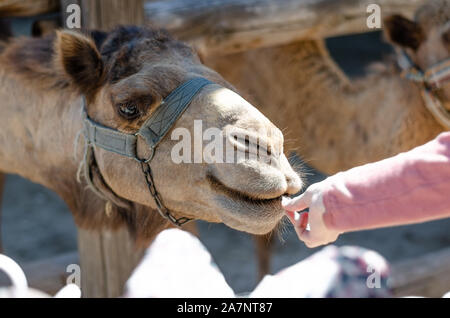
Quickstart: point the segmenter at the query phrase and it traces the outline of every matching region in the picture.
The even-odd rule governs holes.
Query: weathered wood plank
[[[80,258],[81,276],[81,283],[82,297],[94,298],[105,297],[117,297],[122,295],[125,282],[127,281],[133,270],[139,262],[142,257],[144,250],[136,248],[126,229],[122,229],[114,232],[106,231],[97,232],[80,229],[78,231],[78,250]]]
[[[122,295],[124,286],[130,275],[142,257],[144,250],[136,248],[126,229],[125,228],[114,232],[106,231],[96,232],[79,229],[78,234],[78,249],[80,257],[82,297],[92,298],[115,297]]]
[[[89,298],[95,298],[106,297],[107,293],[106,270],[103,257],[104,253],[102,246],[102,236],[100,232],[89,231],[81,229],[78,229],[78,251],[80,260],[81,276],[81,285],[82,297]]]
[[[144,250],[140,249],[137,249],[133,241],[130,237],[127,230],[124,229],[117,232],[103,232],[102,234],[105,269],[105,279],[107,284],[106,297],[116,297],[123,294],[124,285],[139,262],[143,256]]]
[[[446,293],[450,291],[450,247],[436,252],[427,254],[423,256],[409,260],[403,261],[392,266],[392,278],[389,283],[393,289],[396,296],[413,296],[436,297],[441,297]]]
[[[424,0],[277,0],[174,0],[171,1],[146,1],[145,6],[145,18],[148,23],[157,26],[166,28],[178,37],[193,44],[202,55],[216,55],[242,51],[254,48],[285,44],[306,38],[328,37],[344,34],[370,31],[366,25],[367,15],[366,9],[369,4],[377,3],[381,6],[382,15],[386,15],[396,12],[411,16],[415,10]]]
[[[57,11],[59,10],[59,0],[0,0],[0,17],[18,17],[29,16],[47,13]]]
[[[81,0],[83,13],[85,16],[84,28],[95,29],[108,30],[119,24],[129,24],[140,25],[144,23],[143,0],[129,0],[125,1],[121,0]]]

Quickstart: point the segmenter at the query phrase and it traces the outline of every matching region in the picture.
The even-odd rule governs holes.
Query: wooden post
[[[126,229],[113,232],[107,231],[97,232],[78,229],[78,244],[81,272],[81,288],[83,297],[117,297],[122,295],[124,284],[143,255],[143,250],[137,250]],[[67,5],[74,3],[80,5],[82,13],[82,29],[91,29],[108,30],[118,24],[143,24],[143,0],[63,0],[61,8],[64,17]]]
[[[78,229],[78,248],[80,261],[81,275],[81,288],[83,297],[117,297],[123,294],[123,288],[125,283],[143,255],[143,250],[137,250],[126,229],[122,229],[115,232],[105,231],[97,232]]]

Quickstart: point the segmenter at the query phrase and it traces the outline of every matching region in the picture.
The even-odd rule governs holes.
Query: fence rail
[[[146,23],[166,28],[181,39],[190,42],[203,56],[224,54],[262,47],[284,44],[307,38],[325,37],[370,31],[367,26],[367,5],[375,3],[381,6],[381,15],[385,16],[394,13],[401,13],[407,16],[412,16],[414,12],[423,1],[419,0],[175,0],[167,1],[146,1],[144,5]]]

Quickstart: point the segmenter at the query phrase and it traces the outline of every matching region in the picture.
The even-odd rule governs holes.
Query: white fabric
[[[141,263],[135,270],[126,285],[125,297],[185,297],[189,298],[204,297],[235,297],[236,295],[227,283],[223,275],[212,260],[211,256],[199,239],[191,234],[178,229],[170,229],[160,233],[147,251]],[[388,265],[382,257],[375,252],[356,247],[344,247],[328,246],[317,253],[304,260],[273,275],[265,276],[255,290],[247,295],[251,297],[327,297],[332,292],[333,297],[344,297],[348,295],[355,297],[370,297],[364,276],[361,280],[361,266],[353,264],[358,257],[380,272],[385,271]],[[342,282],[342,273],[350,277],[351,283]],[[373,295],[382,297],[387,295],[381,290]],[[367,268],[363,267],[363,275]]]
[[[176,298],[187,297],[191,298],[202,297],[234,297],[234,292],[227,284],[223,275],[213,261],[211,256],[197,237],[187,232],[176,229],[169,229],[160,233],[147,251],[142,261],[131,276],[126,285],[125,297],[167,297]]]
[[[25,274],[19,265],[12,259],[4,255],[0,254],[0,271],[4,271],[11,281],[12,285],[11,287],[0,287],[0,298],[46,298],[52,296],[35,289],[29,288]],[[76,284],[68,284],[59,291],[55,296],[55,298],[81,298],[81,290]]]
[[[267,275],[264,278],[250,295],[250,297],[254,298],[271,297],[269,298],[292,297],[299,298],[310,297],[325,297],[325,293],[332,288],[334,281],[339,273],[339,264],[329,257],[330,247],[321,252],[315,254],[303,261],[295,264],[283,270],[275,275]]]

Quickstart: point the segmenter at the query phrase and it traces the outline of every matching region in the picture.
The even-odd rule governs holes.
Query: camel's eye
[[[122,104],[119,104],[119,114],[127,119],[133,119],[139,116],[139,110],[136,104],[130,103],[126,103]]]
[[[443,41],[445,45],[450,45],[450,30],[448,30],[442,34],[442,41]]]

